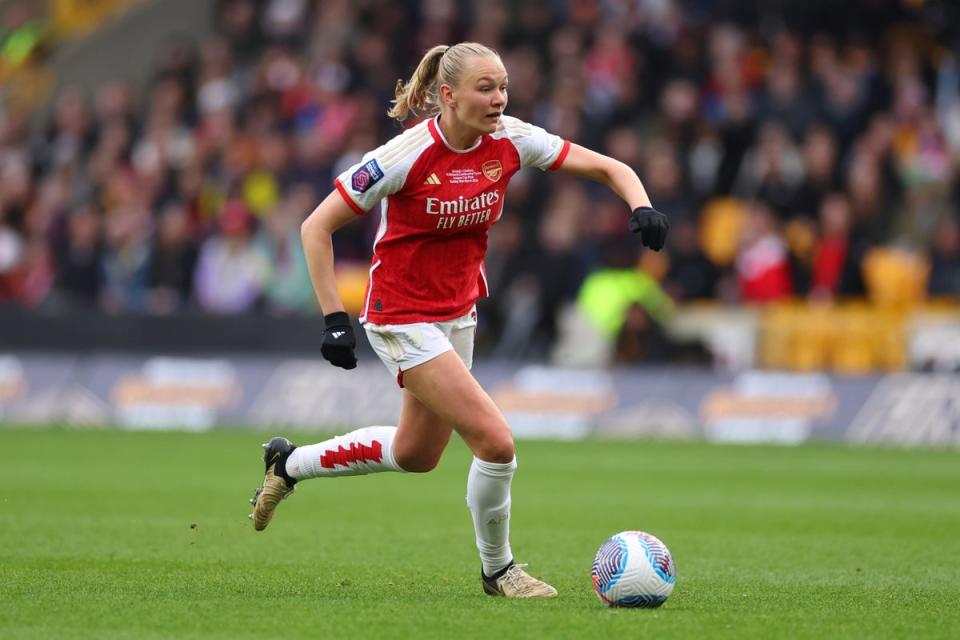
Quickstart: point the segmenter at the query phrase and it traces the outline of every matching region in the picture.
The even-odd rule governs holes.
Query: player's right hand
[[[336,312],[324,316],[325,326],[322,339],[321,350],[322,356],[335,366],[347,369],[354,369],[357,365],[357,359],[355,353],[356,340],[349,316],[344,312]]]

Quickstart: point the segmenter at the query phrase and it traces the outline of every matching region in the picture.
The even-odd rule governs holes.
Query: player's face
[[[466,125],[483,133],[494,133],[507,103],[507,73],[499,59],[495,57],[481,57],[477,56],[468,60],[466,72],[453,93],[455,99],[458,119]]]

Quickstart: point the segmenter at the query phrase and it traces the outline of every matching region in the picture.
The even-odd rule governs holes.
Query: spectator
[[[815,125],[806,130],[802,151],[803,165],[803,179],[798,188],[791,203],[789,218],[798,217],[813,220],[819,211],[822,200],[829,193],[839,188],[836,140],[829,128],[822,125]]]
[[[678,303],[699,299],[707,299],[715,297],[719,271],[702,251],[697,228],[693,222],[682,220],[672,227],[669,238],[669,266],[662,285],[665,291]]]
[[[22,256],[16,269],[12,275],[11,289],[12,299],[25,308],[38,308],[45,302],[52,287],[55,277],[54,267],[49,245],[43,236],[35,235],[28,238],[23,248]]]
[[[55,297],[58,304],[66,309],[94,307],[99,299],[100,287],[100,266],[102,250],[100,213],[92,204],[86,204],[69,214],[66,224],[66,230],[56,242],[55,259],[55,269],[56,275],[54,287]]]
[[[580,218],[587,205],[584,189],[578,183],[565,183],[555,194],[537,230],[537,241],[524,251],[518,252],[505,268],[506,279],[499,284],[505,288],[503,302],[498,311],[504,322],[503,334],[495,352],[499,357],[544,358],[557,335],[557,315],[562,305],[574,299],[585,274],[582,261],[575,251],[581,225]]]
[[[219,30],[227,40],[232,51],[236,53],[242,63],[249,63],[255,58],[261,40],[256,3],[252,0],[219,0],[215,9],[216,24]]]
[[[150,252],[148,271],[148,284],[149,290],[147,302],[148,310],[154,314],[167,314],[186,309],[192,297],[193,274],[197,258],[197,248],[190,235],[189,219],[186,210],[182,204],[172,203],[165,207],[161,214],[155,239]]]
[[[661,363],[672,359],[675,348],[672,341],[665,333],[659,323],[655,321],[641,304],[634,302],[629,305],[625,313],[624,321],[617,334],[613,352],[613,362],[619,364],[654,363]]]
[[[261,253],[270,270],[269,276],[265,283],[264,296],[267,311],[279,315],[301,314],[307,316],[317,312],[317,303],[304,256],[300,235],[300,225],[304,217],[297,207],[296,200],[288,200],[280,205],[273,213],[267,216],[260,231],[255,240],[256,247]]]
[[[744,159],[735,189],[745,199],[755,198],[766,203],[781,221],[790,217],[792,204],[803,177],[803,161],[793,144],[786,129],[780,123],[768,122],[761,127],[756,145],[748,151]]]
[[[955,217],[948,217],[941,222],[936,234],[931,259],[931,268],[928,289],[928,293],[932,296],[960,296],[960,224]]]
[[[0,104],[0,284],[5,299],[32,304],[45,297],[13,294],[13,277],[28,261],[33,283],[43,283],[43,255],[52,256],[55,280],[44,304],[66,309],[100,302],[113,313],[165,313],[186,308],[191,296],[212,312],[314,313],[313,301],[299,295],[302,270],[294,228],[339,171],[384,135],[388,122],[379,106],[424,48],[468,32],[499,47],[510,74],[510,113],[639,167],[655,205],[670,213],[673,226],[663,287],[679,301],[702,296],[764,300],[813,291],[812,296],[860,295],[858,263],[870,247],[904,243],[930,256],[930,293],[950,294],[950,221],[960,199],[960,174],[956,172],[960,134],[956,57],[927,13],[879,10],[866,0],[853,0],[849,14],[871,16],[855,22],[841,16],[821,34],[799,20],[795,31],[771,28],[787,10],[766,6],[762,22],[751,12],[728,12],[722,21],[685,2],[610,3],[429,2],[412,12],[402,3],[311,2],[307,0],[217,0],[213,32],[198,43],[171,39],[156,58],[145,88],[110,80],[99,87],[66,87],[57,94],[45,129],[33,132],[9,85]],[[543,354],[555,334],[558,317],[592,267],[609,275],[607,250],[622,233],[625,211],[608,197],[534,174],[511,182],[510,207],[490,236],[491,308],[500,309],[500,321],[481,327],[486,344],[513,353]],[[735,267],[710,264],[697,247],[697,238],[712,222],[699,209],[730,192],[764,202],[773,219],[752,212]],[[381,219],[370,215],[364,224],[350,225],[335,239],[338,260],[366,261]],[[223,277],[234,286],[225,302],[210,273],[234,263],[246,266]],[[242,201],[247,219],[225,210]],[[261,262],[277,264],[269,282]],[[185,210],[186,228],[170,213]],[[207,259],[189,259],[202,244]],[[781,269],[784,244],[791,271]],[[582,215],[590,215],[590,225],[580,233]],[[147,212],[159,213],[155,230]]]
[[[864,93],[863,86],[853,72],[837,64],[832,64],[824,76],[824,93],[819,116],[836,133],[841,149],[845,150],[849,148],[860,131],[865,114],[868,98]]]
[[[758,119],[767,122],[776,122],[784,127],[794,141],[802,139],[812,124],[815,116],[814,108],[805,89],[801,72],[794,62],[774,61],[767,69],[766,92],[760,96],[757,111]]]
[[[844,194],[832,193],[824,199],[820,209],[819,224],[819,237],[813,258],[810,297],[816,300],[831,300],[838,295],[863,294],[864,288],[860,274],[859,263],[862,256],[856,255],[856,247],[851,243],[850,234],[852,215],[849,203]]]
[[[595,329],[611,341],[615,339],[625,320],[630,305],[637,302],[658,322],[666,322],[673,312],[673,305],[670,299],[650,275],[636,268],[637,258],[637,247],[627,239],[622,239],[611,244],[605,252],[607,263],[605,268],[594,271],[584,281],[577,296],[577,306]]]
[[[81,162],[94,143],[94,133],[85,97],[78,87],[68,87],[59,93],[54,106],[54,119],[49,131],[43,154],[44,164],[48,166],[62,166]]]
[[[872,244],[884,242],[891,236],[891,230],[898,204],[891,194],[889,183],[884,183],[879,162],[865,155],[855,154],[851,160],[846,185],[852,209],[854,222],[854,235]]]
[[[748,209],[747,219],[743,229],[740,247],[736,260],[736,269],[741,299],[745,302],[769,302],[789,296],[794,291],[785,244],[776,231],[774,216],[768,205],[759,201],[754,201]]]
[[[194,285],[197,301],[204,311],[220,314],[251,312],[259,302],[269,273],[269,265],[263,255],[254,246],[251,238],[253,219],[241,201],[233,200],[226,205],[220,219],[219,228],[221,235],[213,235],[205,241],[200,250]]]
[[[101,285],[99,291],[101,308],[110,314],[129,313],[143,313],[147,311],[149,245],[147,241],[149,233],[149,215],[143,208],[129,207],[110,211],[106,214],[104,238],[105,244],[100,263]]]
[[[10,225],[4,224],[4,220],[0,217],[0,302],[15,301],[17,297],[15,281],[18,267],[23,255],[23,241],[19,233],[14,230]]]
[[[652,201],[665,211],[671,212],[671,220],[689,220],[695,218],[697,204],[689,194],[689,190],[685,187],[683,172],[677,158],[678,150],[676,146],[662,139],[652,141],[647,146],[644,165],[645,187]]]
[[[12,152],[0,157],[0,221],[13,230],[22,231],[27,211],[35,194],[35,186],[29,168],[29,158],[23,153]]]

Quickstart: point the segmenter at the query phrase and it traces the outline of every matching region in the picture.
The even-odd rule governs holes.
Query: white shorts
[[[432,323],[428,322],[392,325],[379,325],[367,322],[364,326],[369,342],[390,373],[396,378],[399,386],[403,388],[403,372],[428,361],[452,349],[458,354],[468,369],[472,368],[472,360],[477,319],[475,306],[471,311],[453,320]]]

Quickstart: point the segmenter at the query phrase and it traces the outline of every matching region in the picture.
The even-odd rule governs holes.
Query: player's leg
[[[358,429],[316,444],[297,447],[285,438],[277,437],[264,445],[265,479],[251,501],[255,508],[251,516],[256,530],[263,530],[268,525],[279,502],[293,492],[297,482],[308,478],[359,475],[390,471],[426,472],[435,468],[453,430],[408,392],[404,391],[400,420],[397,427],[387,426],[374,426]]]
[[[251,516],[256,530],[262,530],[268,525],[279,502],[292,493],[298,481],[310,478],[368,474],[389,471],[425,472],[435,467],[453,431],[409,392],[404,391],[399,426],[375,426],[361,428],[316,444],[297,447],[284,438],[275,438],[265,445],[265,478],[251,502],[255,506]],[[409,366],[452,348],[448,339],[433,324],[390,326],[368,325],[367,332],[370,343],[393,377],[402,380],[401,366]]]
[[[393,443],[397,428],[392,426],[369,426],[312,445],[296,446],[285,438],[276,437],[264,446],[265,477],[251,502],[255,506],[251,516],[256,530],[264,530],[269,523],[280,501],[292,494],[298,481],[310,478],[368,474],[387,471],[403,471],[393,457]]]
[[[512,479],[516,466],[512,433],[500,410],[471,374],[462,358],[452,350],[404,372],[405,387],[429,410],[459,433],[475,456],[468,475],[467,500],[473,519],[477,544],[483,566],[483,585],[488,594],[516,597],[552,597],[557,593],[553,587],[526,574],[520,565],[514,564],[509,538]]]
[[[451,426],[442,420],[422,403],[408,390],[403,389],[401,414],[393,444],[393,454],[397,464],[406,471],[418,473],[429,472],[436,467],[448,443],[453,431]]]
[[[494,463],[511,463],[514,459],[514,445],[511,430],[499,409],[490,397],[482,388],[455,352],[450,350],[429,361],[403,372],[405,389],[414,395],[419,402],[446,424],[450,425],[460,435],[477,458]]]
[[[403,471],[426,472],[435,467],[452,434],[450,426],[419,402],[415,396],[404,389],[400,417],[397,427],[369,427],[357,430],[318,444],[299,448],[291,454],[285,467],[295,480],[320,476],[355,475],[384,471]],[[415,323],[404,325],[366,325],[365,330],[370,344],[390,373],[402,388],[405,370],[454,348],[445,334],[435,325],[428,323]]]

